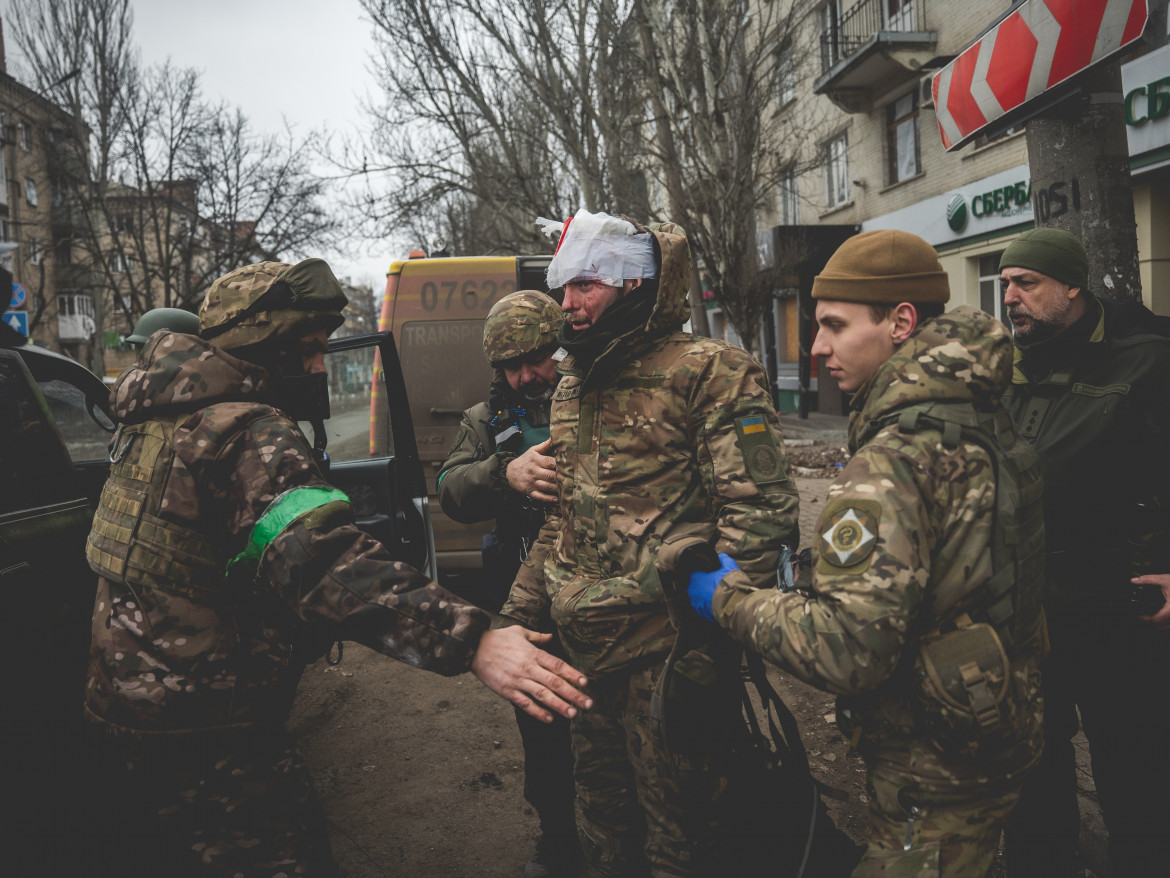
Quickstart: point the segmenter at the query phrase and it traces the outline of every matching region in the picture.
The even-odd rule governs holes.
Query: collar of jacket
[[[1048,340],[1032,344],[1022,344],[1017,341],[1013,355],[1012,385],[1028,384],[1029,380],[1025,370],[1026,365],[1036,362],[1054,364],[1076,362],[1078,350],[1085,346],[1099,345],[1106,340],[1105,311],[1099,299],[1085,290],[1089,307],[1081,318],[1065,331]]]

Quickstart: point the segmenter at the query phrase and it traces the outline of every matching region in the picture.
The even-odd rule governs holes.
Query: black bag
[[[777,876],[781,878],[835,878],[849,875],[864,851],[834,824],[823,802],[821,786],[812,775],[796,720],[768,680],[762,658],[742,648],[717,626],[698,617],[687,604],[686,586],[691,570],[715,570],[719,566],[710,544],[691,539],[660,555],[659,571],[678,636],[664,668],[652,702],[652,710],[659,719],[666,748],[673,754],[706,754],[727,784],[715,803],[716,834],[701,850],[696,873],[714,876]],[[763,723],[748,691],[751,685],[767,718]]]

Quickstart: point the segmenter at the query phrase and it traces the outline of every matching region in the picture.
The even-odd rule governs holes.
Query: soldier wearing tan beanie
[[[1017,441],[997,400],[1010,381],[1012,345],[1004,326],[987,313],[965,306],[938,316],[949,297],[948,279],[929,243],[904,231],[884,230],[857,235],[843,243],[813,283],[819,332],[812,349],[852,398],[848,438],[851,457],[831,489],[814,532],[811,590],[745,589],[726,575],[711,589],[699,573],[688,584],[692,606],[760,654],[805,682],[838,695],[837,725],[866,761],[871,831],[866,852],[853,875],[986,875],[991,870],[1004,821],[1016,803],[1024,775],[1041,755],[1040,709],[1035,694],[1039,646],[1042,533],[1036,458]],[[1002,485],[1029,486],[1009,508],[997,504]],[[955,711],[930,681],[955,679]],[[991,678],[1003,699],[992,706],[982,697]],[[1016,555],[1003,551],[1009,537],[1022,544]]]

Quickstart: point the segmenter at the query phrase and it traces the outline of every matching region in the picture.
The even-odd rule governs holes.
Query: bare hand
[[[588,684],[587,678],[566,663],[534,645],[548,642],[552,635],[535,633],[518,625],[486,631],[482,636],[471,665],[471,672],[489,689],[543,722],[552,722],[553,716],[544,706],[570,719],[578,713],[577,708],[590,709],[594,702],[578,689]]]
[[[551,438],[527,450],[509,463],[506,470],[507,481],[513,490],[532,499],[548,503],[557,501],[555,458],[545,454],[551,446]]]
[[[1148,574],[1131,578],[1133,584],[1154,585],[1161,587],[1166,602],[1158,612],[1150,616],[1138,616],[1138,620],[1154,625],[1162,630],[1170,630],[1170,574]]]

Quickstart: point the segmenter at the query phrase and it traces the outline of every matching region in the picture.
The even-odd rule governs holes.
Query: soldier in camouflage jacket
[[[778,422],[762,368],[741,348],[679,331],[688,315],[687,292],[693,272],[688,246],[681,229],[669,223],[649,231],[605,215],[580,211],[564,233],[549,271],[550,287],[565,285],[562,378],[553,397],[551,436],[557,464],[559,502],[518,576],[502,615],[538,631],[552,620],[573,663],[591,676],[595,708],[573,720],[573,737],[584,849],[598,875],[634,874],[642,845],[653,876],[689,876],[718,778],[703,775],[704,764],[680,773],[674,770],[648,704],[675,635],[654,561],[664,540],[682,533],[701,535],[740,562],[743,580],[762,587],[774,581],[781,547],[798,542],[798,499],[788,471]]]
[[[991,866],[1004,820],[1016,801],[1025,774],[1039,757],[1041,744],[1037,669],[1040,575],[1021,579],[1009,563],[1003,592],[993,594],[995,528],[1010,528],[1018,540],[1016,510],[997,505],[997,467],[1008,468],[981,444],[944,421],[993,419],[1012,441],[1010,422],[996,401],[1010,380],[1012,347],[1004,326],[985,313],[964,307],[928,320],[950,296],[946,276],[928,243],[904,232],[882,231],[858,235],[843,244],[814,283],[819,333],[813,348],[846,391],[854,391],[849,429],[850,461],[831,488],[814,537],[811,593],[756,590],[721,574],[693,574],[690,595],[701,615],[708,612],[737,639],[804,681],[838,695],[838,724],[867,760],[872,836],[856,875],[985,875]],[[959,700],[985,711],[983,733],[971,733],[921,682],[933,672],[946,680],[945,658],[923,648],[952,630],[958,636],[987,636],[986,649],[973,645],[957,664],[971,677],[955,684]],[[1017,441],[1034,526],[1041,531],[1038,465],[1029,448]],[[1033,539],[1027,569],[1042,573],[1042,540]],[[990,615],[1005,655],[1001,661],[986,624]],[[988,611],[1006,596],[1006,618]],[[942,418],[922,425],[918,411]],[[980,708],[977,696],[987,691],[995,696]]]
[[[106,773],[104,814],[118,822],[106,839],[131,874],[220,875],[336,874],[319,807],[315,806],[305,769],[284,726],[303,667],[334,639],[351,639],[413,665],[448,675],[472,669],[492,688],[545,716],[532,697],[567,711],[546,689],[574,697],[563,675],[584,682],[561,662],[527,644],[491,643],[490,616],[398,561],[356,527],[349,498],[327,484],[294,417],[312,417],[313,383],[324,378],[323,356],[329,333],[340,324],[345,298],[324,261],[310,259],[295,266],[272,262],[245,267],[215,281],[200,315],[203,338],[163,331],[153,335],[110,395],[119,426],[111,447],[111,473],[99,505],[86,554],[99,577],[84,709],[100,741],[96,751]]]

